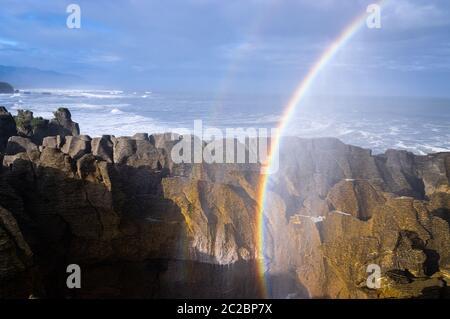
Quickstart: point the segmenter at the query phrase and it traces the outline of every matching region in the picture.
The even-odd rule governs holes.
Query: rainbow
[[[326,49],[310,69],[307,74],[299,84],[292,95],[284,109],[283,114],[279,123],[276,135],[272,137],[271,148],[267,162],[265,166],[270,168],[273,165],[274,155],[278,150],[283,132],[295,111],[299,103],[305,95],[319,73],[335,55],[352,37],[361,27],[365,25],[368,14],[364,12],[353,20]],[[261,295],[264,299],[268,297],[267,289],[268,285],[266,281],[266,273],[267,269],[264,254],[264,221],[265,215],[264,211],[266,206],[267,196],[267,188],[270,178],[270,174],[261,174],[258,186],[258,202],[255,241],[257,246],[258,274]],[[376,3],[381,6],[386,0],[381,0]]]

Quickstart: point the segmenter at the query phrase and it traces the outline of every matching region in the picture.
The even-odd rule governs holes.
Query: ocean
[[[288,98],[277,95],[251,95],[242,94],[217,96],[204,94],[139,91],[99,90],[78,90],[26,89],[12,95],[0,95],[0,103],[15,115],[18,109],[29,109],[37,116],[52,118],[52,112],[59,107],[66,107],[70,109],[73,120],[79,123],[82,134],[93,136],[108,134],[119,136],[128,136],[140,132],[154,133],[161,132],[178,132],[182,129],[193,129],[194,120],[203,120],[203,127],[232,128],[271,128],[276,127]],[[436,98],[325,97],[309,96],[302,101],[283,134],[302,137],[336,137],[346,143],[371,149],[376,153],[381,153],[390,148],[407,150],[417,154],[450,151],[450,99]]]

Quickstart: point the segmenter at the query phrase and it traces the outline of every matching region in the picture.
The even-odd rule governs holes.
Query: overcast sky
[[[0,0],[0,65],[31,67],[78,75],[90,84],[99,84],[107,88],[130,88],[156,90],[226,92],[291,92],[320,54],[347,25],[373,1],[359,0],[223,0],[219,1],[199,0],[144,1],[132,0],[71,1],[81,6],[81,29],[67,29],[66,24],[68,1],[12,0]],[[438,0],[388,0],[382,11],[382,28],[377,30],[363,27],[329,64],[313,86],[316,94],[356,94],[450,96],[450,2]]]

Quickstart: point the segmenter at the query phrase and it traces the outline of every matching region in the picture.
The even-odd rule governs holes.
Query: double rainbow
[[[273,165],[274,155],[278,150],[283,132],[288,124],[298,105],[320,72],[343,46],[344,46],[360,28],[366,24],[368,13],[365,12],[355,18],[326,49],[311,68],[307,74],[297,87],[286,106],[283,113],[276,135],[272,139],[272,144],[268,162],[266,166],[270,168]],[[268,297],[267,290],[266,274],[267,268],[267,262],[264,255],[265,235],[264,226],[265,210],[268,192],[267,188],[270,178],[270,174],[262,174],[258,184],[258,204],[255,241],[257,245],[258,263],[257,267],[260,287],[262,297]],[[381,6],[386,0],[380,0],[377,4]]]

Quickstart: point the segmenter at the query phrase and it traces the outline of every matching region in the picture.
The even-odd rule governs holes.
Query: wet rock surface
[[[65,131],[43,138],[41,143],[26,134],[7,135],[0,178],[0,298],[26,298],[30,296],[66,298],[159,298],[172,297],[247,298],[262,297],[257,264],[261,255],[258,250],[256,222],[259,205],[257,198],[259,170],[236,164],[174,164],[170,157],[171,149],[176,142],[169,134],[137,134],[132,137],[107,136],[92,138],[80,134],[76,126],[63,122],[71,118],[65,111],[56,118]],[[313,139],[285,138],[282,143],[279,171],[271,177],[265,209],[266,238],[264,254],[267,265],[266,278],[270,283],[269,296],[279,298],[427,298],[448,297],[448,282],[450,278],[450,153],[443,153],[420,156],[401,151],[390,150],[380,155],[372,155],[369,150],[343,144],[335,139]],[[73,263],[79,264],[83,272],[81,289],[69,290],[66,286],[66,266]],[[378,265],[381,271],[380,289],[369,289],[367,267],[372,264]]]

